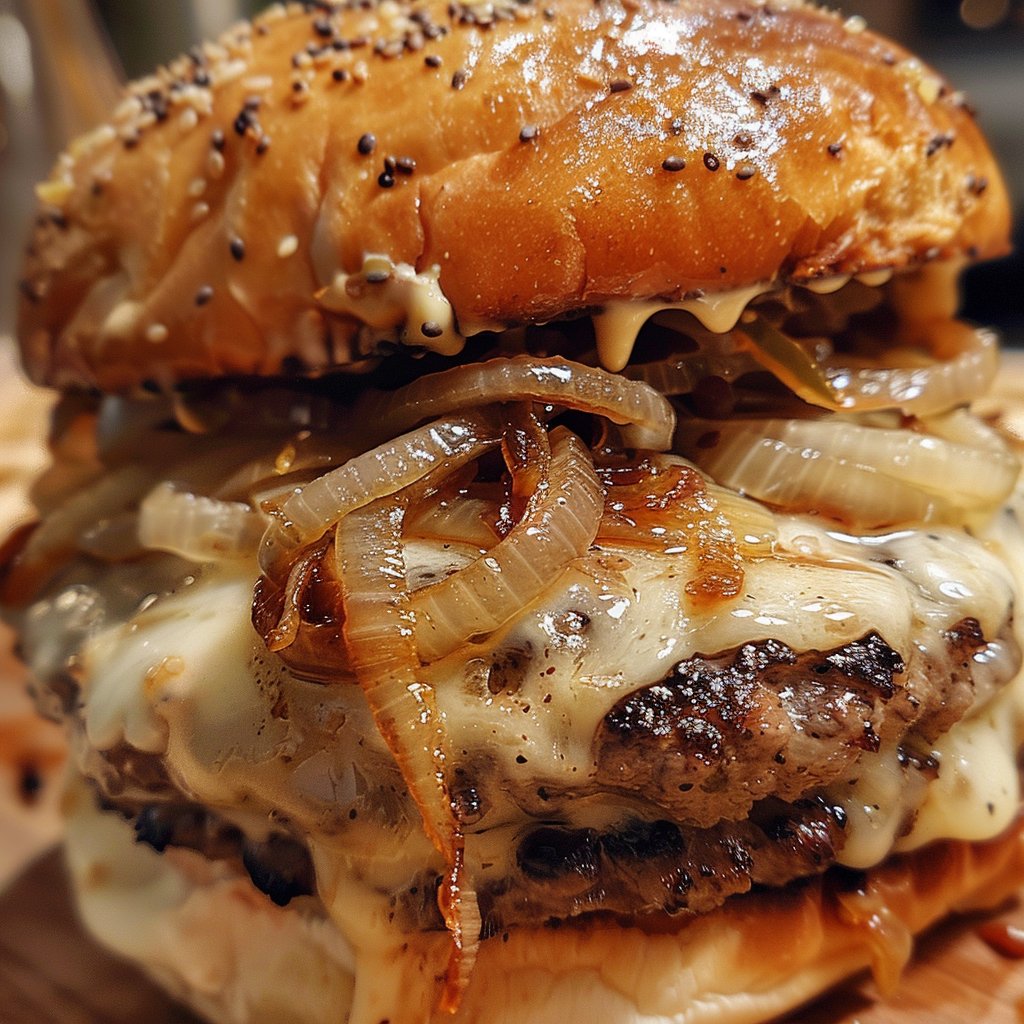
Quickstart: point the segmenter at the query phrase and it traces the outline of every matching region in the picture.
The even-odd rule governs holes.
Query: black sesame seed
[[[755,176],[757,172],[755,167],[750,164],[742,164],[737,170],[735,175],[738,180],[743,181],[749,180]]]
[[[842,142],[835,142],[828,145],[827,150],[830,155],[834,157],[837,157],[841,156],[844,147]]]
[[[468,78],[468,72],[463,69],[457,69],[453,75],[451,81],[451,85],[453,89],[460,90],[463,88]]]
[[[347,40],[340,38],[336,38],[332,40],[331,45],[332,50],[339,52],[349,49],[349,44]]]
[[[195,296],[195,306],[202,307],[209,303],[213,296],[213,288],[208,285],[203,285],[198,291]]]
[[[244,101],[244,109],[253,112],[257,111],[262,106],[262,97],[254,94],[247,97]]]
[[[215,129],[211,135],[211,144],[214,149],[222,152],[226,144],[226,140],[224,132],[220,129]]]
[[[265,154],[271,145],[271,141],[270,137],[266,135],[262,135],[256,147],[256,154],[261,156]]]
[[[307,88],[307,84],[301,80],[296,80],[292,82],[291,88],[293,92],[298,93],[303,92]]]
[[[245,257],[245,246],[243,240],[237,236],[232,238],[229,244],[230,253],[237,262],[241,262]]]
[[[345,82],[349,77],[349,72],[345,69],[339,69],[341,68],[332,70],[332,79],[336,82]]]
[[[525,143],[533,140],[537,138],[539,134],[539,129],[537,125],[533,124],[525,124],[521,129],[519,135],[519,140]]]
[[[662,169],[669,172],[678,172],[684,170],[686,166],[686,162],[683,157],[676,155],[672,155],[665,158],[662,163]]]
[[[609,93],[619,93],[628,91],[633,88],[633,83],[631,81],[624,79],[617,79],[609,82]]]
[[[748,149],[752,147],[753,143],[753,139],[749,132],[739,132],[734,136],[733,143],[737,148]]]
[[[712,153],[706,152],[703,157],[703,163],[707,170],[714,172],[718,170],[720,166],[720,160]]]
[[[395,159],[395,166],[398,172],[405,175],[409,175],[413,174],[416,168],[416,161],[412,157],[406,156]]]
[[[395,178],[390,174],[386,172],[380,174],[377,180],[380,187],[385,188],[389,188],[393,187],[395,183]]]
[[[322,37],[329,38],[333,35],[333,28],[328,18],[317,18],[313,23],[313,27],[315,32]]]
[[[193,84],[203,88],[209,87],[211,83],[210,75],[204,70],[198,70],[193,77]]]
[[[440,55],[434,54],[429,54],[424,59],[424,64],[429,67],[434,68],[439,68],[442,64],[442,59]]]
[[[395,156],[389,155],[384,157],[383,163],[385,172],[392,175],[395,173],[397,166],[397,162]]]
[[[390,279],[391,273],[386,269],[369,270],[365,275],[365,281],[369,284],[379,284],[384,283]]]
[[[364,133],[359,139],[357,143],[357,150],[362,155],[368,155],[372,153],[376,146],[376,137],[371,133]]]
[[[426,321],[421,324],[420,331],[425,337],[433,339],[441,336],[444,332],[443,327],[438,323],[434,321]]]
[[[989,182],[987,178],[983,176],[977,176],[972,173],[967,176],[966,185],[969,192],[976,196],[980,196],[987,190]]]
[[[682,118],[676,117],[669,123],[669,129],[672,135],[677,136],[681,134],[683,127],[683,123]]]

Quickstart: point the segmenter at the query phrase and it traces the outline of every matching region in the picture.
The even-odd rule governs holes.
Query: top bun
[[[20,331],[28,371],[38,383],[119,391],[216,375],[313,372],[357,361],[356,320],[318,294],[341,273],[357,273],[370,253],[427,273],[435,267],[461,333],[570,316],[614,298],[675,298],[696,288],[711,292],[777,279],[793,281],[897,267],[937,257],[997,255],[1005,250],[1009,219],[1006,190],[968,109],[940,78],[901,48],[849,21],[801,3],[740,0],[551,0],[547,2],[354,2],[281,5],[131,87],[111,123],[72,145],[40,192],[43,203],[23,279]]]

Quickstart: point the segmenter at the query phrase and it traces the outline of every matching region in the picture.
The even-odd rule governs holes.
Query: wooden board
[[[193,1016],[173,1004],[141,974],[104,951],[85,935],[74,919],[59,853],[53,851],[28,869],[0,898],[0,1022],[10,1024],[199,1024]],[[872,983],[863,976],[788,1019],[790,1024],[1020,1024],[1024,1019],[1024,961],[1008,960],[986,944],[977,933],[979,923],[992,919],[1024,925],[1024,906],[1014,905],[986,918],[976,916],[947,923],[925,937],[897,995],[879,1004]]]

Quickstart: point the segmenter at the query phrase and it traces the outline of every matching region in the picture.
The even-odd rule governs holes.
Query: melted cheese
[[[369,253],[365,258],[361,271],[356,274],[339,273],[332,283],[319,294],[318,301],[324,309],[351,316],[377,331],[387,340],[396,333],[402,344],[426,348],[444,355],[456,355],[464,348],[465,339],[456,326],[452,306],[441,290],[439,282],[440,268],[436,265],[419,274],[410,264],[395,263],[386,256]]]
[[[660,300],[645,301],[623,300],[608,302],[603,310],[593,316],[598,354],[602,365],[610,371],[619,372],[627,365],[640,330],[650,317],[664,309],[691,313],[707,329],[715,333],[726,333],[734,328],[747,305],[753,298],[771,289],[773,284],[765,282],[727,291],[704,294],[676,302]]]

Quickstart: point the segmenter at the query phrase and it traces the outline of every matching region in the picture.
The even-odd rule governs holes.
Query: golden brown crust
[[[224,373],[275,373],[295,362],[309,371],[352,362],[353,321],[326,316],[314,296],[338,271],[355,272],[368,252],[423,269],[438,264],[443,288],[465,333],[487,324],[545,320],[621,297],[677,296],[691,289],[721,290],[774,278],[802,279],[903,265],[935,256],[999,254],[1005,246],[1009,215],[1005,189],[967,108],[944,83],[901,49],[836,16],[798,3],[561,0],[544,7],[504,0],[474,8],[429,0],[365,10],[277,9],[208,50],[136,85],[115,122],[73,147],[42,191],[44,202],[22,285],[21,339],[32,377],[57,386],[94,385],[111,390]],[[390,173],[390,188],[379,184],[387,156],[415,161]],[[366,132],[377,138],[373,153],[361,154],[356,142]]]

